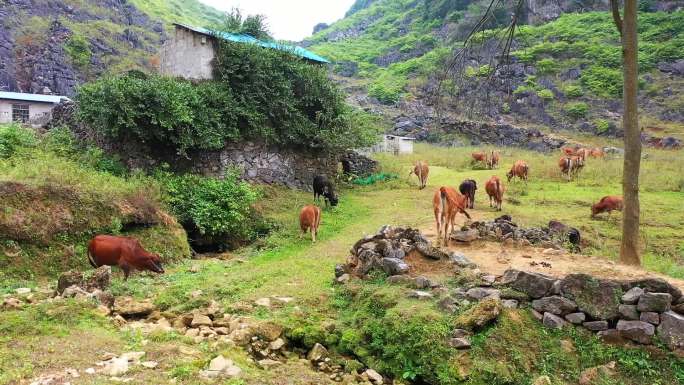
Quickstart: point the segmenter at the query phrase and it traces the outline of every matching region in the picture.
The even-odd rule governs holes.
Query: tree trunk
[[[623,91],[624,103],[624,109],[623,122],[625,151],[623,173],[623,196],[624,200],[622,230],[622,239],[620,253],[620,262],[631,265],[640,265],[640,245],[639,222],[640,215],[639,194],[639,178],[641,154],[641,145],[640,130],[638,124],[637,97],[638,87],[637,14],[637,0],[625,0],[622,27],[623,63],[624,73],[624,87]]]

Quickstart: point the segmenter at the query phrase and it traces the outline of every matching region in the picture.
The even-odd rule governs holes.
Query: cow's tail
[[[98,267],[90,250],[90,247],[88,247],[87,252],[88,259],[90,264],[93,268],[97,268]]]
[[[419,162],[417,165],[418,171],[418,176],[421,189],[423,186],[424,188],[423,179],[423,167],[422,162]]]

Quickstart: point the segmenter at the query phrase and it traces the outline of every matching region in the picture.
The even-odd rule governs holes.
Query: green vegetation
[[[90,63],[92,55],[89,42],[87,41],[85,37],[78,35],[72,35],[66,42],[64,46],[65,50],[75,65],[80,68],[86,68]]]
[[[554,95],[552,91],[548,89],[542,89],[544,90],[537,91],[537,96],[544,100],[552,100],[554,99]]]
[[[169,25],[172,23],[184,23],[196,26],[206,27],[220,24],[224,16],[222,12],[204,4],[198,0],[130,0],[136,7],[144,13]]]
[[[578,85],[568,85],[564,87],[563,86],[562,90],[566,97],[571,98],[578,98],[584,95],[584,93],[582,87]]]
[[[566,114],[572,118],[576,119],[585,118],[589,110],[589,105],[584,102],[575,102],[566,104],[565,110]]]
[[[224,20],[221,26],[221,30],[232,33],[239,34],[245,34],[261,40],[272,40],[266,22],[265,16],[261,15],[250,15],[243,17],[240,10],[235,8],[225,14]]]

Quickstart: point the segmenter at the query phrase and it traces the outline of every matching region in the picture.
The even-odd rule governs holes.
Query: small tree
[[[218,28],[221,30],[232,33],[249,35],[255,38],[263,40],[272,40],[265,15],[250,15],[244,18],[239,8],[234,8],[225,14],[223,24]]]

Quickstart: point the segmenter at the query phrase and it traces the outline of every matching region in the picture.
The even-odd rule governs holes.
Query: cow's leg
[[[119,266],[122,270],[124,274],[124,279],[126,282],[130,274],[130,266],[127,264],[123,264]]]
[[[316,241],[316,231],[314,227],[313,226],[310,228],[312,240],[313,243],[317,242]]]

